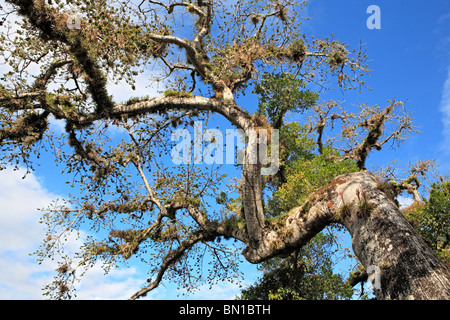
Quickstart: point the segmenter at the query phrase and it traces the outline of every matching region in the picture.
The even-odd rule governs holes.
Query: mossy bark
[[[264,230],[258,248],[247,248],[244,254],[249,261],[257,263],[278,255],[284,255],[304,245],[315,235],[328,225],[337,221],[345,226],[351,235],[353,251],[369,273],[369,277],[374,283],[376,299],[415,299],[424,300],[439,299],[446,300],[450,299],[450,270],[438,258],[420,237],[403,215],[395,203],[386,194],[379,190],[377,180],[368,170],[339,176],[330,184],[320,189],[308,198],[309,211],[300,207],[291,211],[284,227],[279,230]],[[344,203],[351,206],[347,213],[336,219],[340,208]],[[284,228],[290,228],[290,233],[283,232]],[[360,196],[364,190],[364,199]]]

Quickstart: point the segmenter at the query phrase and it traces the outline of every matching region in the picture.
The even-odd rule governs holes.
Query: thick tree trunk
[[[260,176],[261,169],[259,164],[244,164],[243,173],[243,187],[242,185],[244,215],[250,246],[255,248],[259,246],[261,239],[265,223],[264,211],[262,193],[261,174]]]
[[[432,251],[430,247],[424,242],[394,203],[386,198],[385,194],[377,189],[378,181],[371,175],[367,174],[359,184],[348,183],[342,190],[344,203],[351,200],[353,194],[357,195],[356,210],[352,210],[350,215],[343,217],[342,222],[351,234],[352,240],[352,246],[355,254],[367,270],[374,285],[374,291],[378,299],[450,299],[450,272],[442,263]],[[363,189],[366,200],[362,194]],[[368,205],[363,204],[367,200]]]
[[[435,255],[408,222],[394,202],[378,188],[380,182],[368,170],[339,176],[330,184],[320,189],[310,196],[304,206],[291,210],[283,227],[277,230],[264,230],[258,248],[249,247],[243,252],[248,261],[257,263],[274,256],[288,253],[297,248],[302,246],[325,227],[331,223],[337,222],[343,224],[348,230],[352,238],[352,244],[354,252],[369,273],[378,299],[450,299],[450,271]]]

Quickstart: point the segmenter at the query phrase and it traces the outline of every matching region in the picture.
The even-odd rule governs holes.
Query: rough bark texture
[[[450,271],[434,254],[408,222],[393,201],[384,193],[378,189],[379,182],[369,171],[355,173],[338,176],[333,182],[314,193],[303,206],[292,210],[286,220],[285,225],[278,230],[267,230],[262,234],[260,244],[256,249],[249,246],[244,253],[248,261],[257,263],[274,256],[288,253],[303,245],[330,223],[335,222],[342,223],[351,234],[354,253],[368,271],[377,271],[370,278],[379,282],[381,288],[374,291],[378,299],[450,299]]]
[[[373,175],[366,173],[358,179],[352,180],[341,186],[344,201],[355,204],[351,214],[343,218],[343,223],[349,231],[352,237],[352,245],[354,252],[367,270],[377,270],[380,276],[378,280],[373,277],[373,281],[379,281],[380,288],[374,290],[378,299],[450,299],[450,272],[441,262],[408,222],[396,205],[381,192],[377,188],[378,182]],[[367,210],[361,210],[362,205],[354,202],[357,191],[364,190],[369,207]],[[365,201],[360,194],[361,202]]]
[[[256,164],[244,164],[243,169],[243,201],[244,215],[249,239],[251,247],[256,248],[259,246],[264,228],[265,221],[262,194],[262,188],[260,172],[260,165]]]
[[[158,229],[163,218],[175,219],[177,209],[186,208],[200,228],[175,250],[168,252],[155,281],[132,297],[135,298],[143,295],[158,285],[166,269],[194,245],[199,242],[211,241],[220,236],[231,237],[249,244],[243,254],[249,262],[258,263],[278,255],[288,254],[302,246],[328,225],[335,222],[342,223],[351,234],[354,252],[368,271],[376,269],[381,287],[374,292],[379,299],[450,299],[450,273],[414,230],[391,199],[378,188],[378,181],[370,172],[364,171],[338,176],[328,185],[320,189],[310,196],[303,206],[294,209],[282,219],[277,227],[265,225],[260,163],[248,161],[253,155],[246,152],[243,170],[242,199],[246,228],[228,228],[224,224],[208,220],[207,216],[188,203],[182,203],[165,208],[157,201],[148,185],[149,199],[159,207],[161,212],[156,221],[147,231]],[[155,1],[151,2],[167,9],[169,14],[175,6],[188,6],[202,21],[195,39],[190,41],[170,35],[147,33],[148,39],[160,44],[172,44],[184,50],[189,64],[179,67],[196,73],[215,90],[216,98],[193,96],[160,97],[131,104],[115,105],[106,88],[106,77],[98,60],[90,50],[89,25],[75,31],[68,29],[65,23],[69,17],[42,1],[22,0],[9,0],[39,33],[40,37],[55,44],[62,44],[70,59],[51,64],[37,82],[32,92],[14,93],[0,98],[6,108],[15,111],[34,112],[34,105],[12,103],[16,99],[40,98],[43,119],[52,114],[59,119],[65,119],[73,125],[65,128],[72,137],[77,126],[89,125],[95,121],[129,115],[151,114],[167,110],[201,110],[219,113],[238,128],[247,131],[257,125],[250,115],[240,109],[234,102],[233,91],[252,77],[255,61],[266,56],[261,53],[249,58],[243,67],[226,84],[218,72],[213,72],[202,41],[209,31],[213,16],[211,2],[199,2],[198,7],[183,2],[166,5]],[[81,67],[86,88],[85,93],[91,97],[96,107],[94,112],[72,110],[68,113],[56,99],[50,104],[51,97],[42,95],[48,81],[55,74],[56,69],[74,62]],[[367,137],[361,145],[357,147],[346,157],[357,160],[359,168],[363,168],[368,154],[373,148],[378,149],[394,136],[398,139],[402,139],[402,130],[411,126],[409,120],[404,122],[396,132],[383,141],[379,142],[386,119],[394,107],[394,102],[381,113],[371,113],[372,117],[358,126],[370,129]],[[325,58],[325,52],[308,53],[302,47],[302,60],[307,56]],[[321,152],[323,125],[321,121],[317,127],[319,135],[318,145]],[[22,136],[10,134],[4,137],[14,140]],[[292,55],[291,60],[298,63],[298,55]],[[269,15],[280,15],[282,11],[275,11]],[[356,65],[351,65],[352,69],[365,69]],[[273,54],[272,50],[265,50],[266,54]],[[42,121],[37,121],[39,129]],[[286,50],[281,56],[286,57]],[[143,242],[147,237],[140,237]],[[176,66],[169,67],[172,71]]]

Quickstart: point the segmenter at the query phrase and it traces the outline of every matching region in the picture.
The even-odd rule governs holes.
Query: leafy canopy
[[[403,141],[413,129],[409,116],[403,112],[401,103],[392,101],[387,108],[362,106],[354,114],[334,103],[317,106],[318,96],[309,86],[319,86],[324,89],[336,83],[343,90],[364,87],[363,77],[368,71],[363,47],[349,51],[348,45],[330,37],[318,39],[303,32],[301,10],[305,3],[292,0],[242,1],[148,1],[78,0],[50,1],[8,0],[6,7],[0,6],[4,18],[18,18],[0,37],[0,50],[10,69],[0,77],[0,158],[2,167],[10,165],[31,167],[41,152],[53,156],[64,168],[74,192],[44,209],[42,222],[48,225],[48,231],[38,255],[39,259],[60,258],[60,266],[54,282],[47,287],[52,298],[70,298],[79,269],[87,269],[102,260],[106,269],[134,259],[144,263],[149,273],[148,281],[132,298],[141,297],[158,286],[164,277],[169,277],[190,291],[201,283],[235,278],[238,274],[238,256],[257,250],[262,236],[272,233],[284,235],[282,225],[289,211],[303,201],[309,193],[329,182],[336,175],[363,169],[368,154],[374,149],[380,150],[384,144]],[[222,115],[234,128],[245,129],[258,127],[280,129],[280,169],[276,176],[266,178],[261,182],[260,167],[251,165],[240,167],[244,179],[230,178],[216,166],[172,166],[169,157],[173,128],[191,129],[195,119],[208,123],[212,113]],[[135,91],[143,73],[148,76],[149,84],[160,84],[159,97],[141,91],[119,103],[109,88],[109,84],[125,84]],[[252,89],[259,95],[258,111],[253,115],[238,105],[240,94]],[[64,239],[90,231],[79,251],[72,258],[64,253]],[[311,112],[317,121],[311,121],[309,126],[286,122],[287,114]],[[323,131],[339,122],[343,129],[337,145],[323,139]],[[67,21],[74,15],[80,15],[80,28],[68,28]],[[397,124],[392,133],[385,133],[383,129],[388,121]],[[52,130],[55,119],[63,122],[63,130]],[[209,261],[208,276],[202,276],[203,261]],[[222,242],[221,239],[233,239],[238,243]],[[218,209],[210,203],[222,205]]]

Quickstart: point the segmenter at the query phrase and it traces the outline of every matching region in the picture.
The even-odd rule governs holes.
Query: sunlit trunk
[[[347,228],[351,236],[354,253],[365,267],[373,284],[375,296],[379,299],[450,299],[450,271],[437,257],[408,222],[394,202],[383,192],[379,189],[379,182],[370,172],[364,171],[336,177],[331,184],[320,189],[310,196],[304,205],[291,211],[284,227],[279,230],[265,231],[258,249],[247,248],[245,252],[247,260],[256,263],[277,255],[285,254],[303,245],[330,223],[341,223]]]

